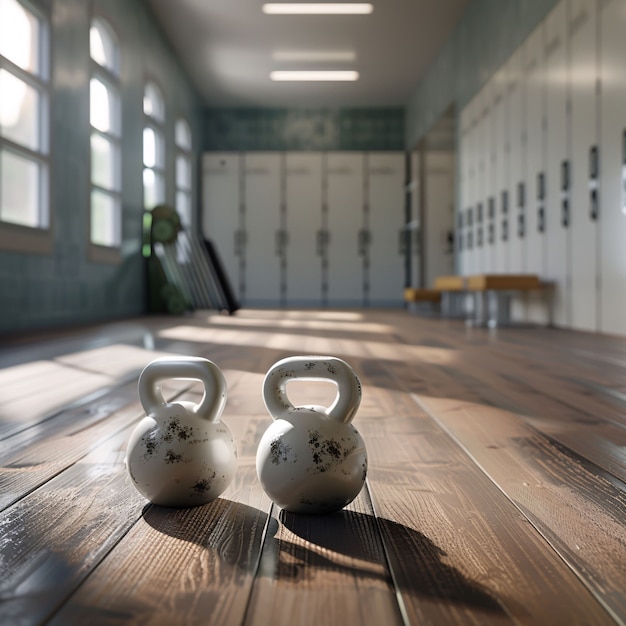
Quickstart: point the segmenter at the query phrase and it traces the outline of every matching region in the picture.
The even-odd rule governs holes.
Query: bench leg
[[[500,326],[507,326],[511,324],[511,292],[505,291],[496,291],[492,290],[487,292],[488,302],[488,309],[487,326],[493,328]]]

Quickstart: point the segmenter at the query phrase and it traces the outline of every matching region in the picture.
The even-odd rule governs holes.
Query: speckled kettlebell
[[[264,434],[259,445],[256,458],[257,473],[265,492],[280,507],[293,513],[324,513],[340,510],[358,495],[365,481],[367,469],[367,453],[363,439],[351,423],[361,401],[361,383],[352,368],[340,358],[321,356],[294,356],[279,361],[269,370],[264,380],[263,393],[265,404],[274,421]],[[313,405],[293,406],[287,395],[286,388],[288,381],[294,380],[331,381],[337,385],[337,395],[331,407]]]
[[[181,507],[196,506],[212,501],[224,491],[232,480],[236,467],[236,448],[232,435],[220,418],[226,402],[226,382],[220,369],[211,360],[195,357],[164,357],[151,361],[140,374],[138,386],[139,397],[147,415],[132,433],[127,446],[126,465],[133,483],[139,492],[154,504]],[[204,396],[199,404],[183,401],[166,403],[160,390],[159,381],[176,378],[198,380],[204,384]]]

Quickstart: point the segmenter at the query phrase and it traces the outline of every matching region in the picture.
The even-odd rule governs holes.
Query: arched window
[[[120,50],[118,41],[111,27],[101,17],[95,17],[92,21],[90,32],[90,53],[92,64],[90,85],[91,163],[91,187],[90,240],[95,246],[116,247],[121,246],[121,148],[120,144],[121,126],[120,87],[119,83],[120,63]]]
[[[49,51],[48,38],[49,22],[47,17],[17,0],[0,0],[0,226],[9,225],[32,229],[40,234],[50,225],[48,181],[49,173]],[[11,236],[1,238],[3,248],[12,248]]]
[[[190,127],[187,121],[180,117],[176,122],[175,129],[176,159],[176,209],[180,216],[183,224],[187,228],[191,226],[192,220],[192,188],[193,182],[192,159],[192,140]]]
[[[145,123],[143,133],[143,164],[144,208],[151,209],[156,205],[165,201],[165,145],[164,138],[165,104],[161,91],[155,83],[150,82],[145,85],[144,93],[143,106],[145,117]]]

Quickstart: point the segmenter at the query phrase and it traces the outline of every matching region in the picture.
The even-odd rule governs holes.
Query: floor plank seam
[[[397,577],[391,564],[390,554],[386,544],[374,498],[369,481],[366,477],[365,486],[374,514],[374,517],[380,540],[386,567],[390,575],[394,590],[396,601],[404,626],[411,626],[411,622],[408,613],[400,587]]]
[[[252,573],[252,581],[250,585],[247,599],[241,622],[242,626],[247,623],[251,605],[255,584],[261,568],[261,564],[263,557],[264,549],[269,532],[269,528],[273,517],[274,508],[276,505],[272,502],[269,507],[261,537],[258,554]]]

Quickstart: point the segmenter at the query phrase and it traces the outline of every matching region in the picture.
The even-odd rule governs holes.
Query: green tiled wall
[[[205,110],[205,122],[204,145],[207,150],[240,150],[244,151],[267,150],[402,150],[404,146],[404,109],[400,107],[390,108],[299,109],[276,108],[272,109],[258,108],[209,108]]]
[[[76,324],[135,315],[143,312],[144,274],[141,254],[143,85],[147,77],[156,81],[164,91],[168,116],[167,135],[173,144],[175,118],[180,115],[185,115],[191,124],[199,153],[202,105],[142,0],[34,0],[51,15],[51,206],[53,213],[54,250],[50,256],[0,251],[0,334],[23,329]],[[87,248],[89,183],[89,28],[93,10],[111,23],[120,40],[122,56],[121,82],[122,112],[122,179],[123,225],[122,262],[116,265],[90,262]],[[167,156],[167,201],[174,203],[174,155],[171,149]]]

